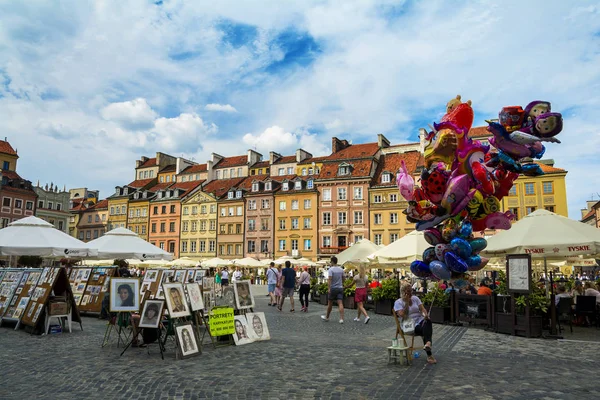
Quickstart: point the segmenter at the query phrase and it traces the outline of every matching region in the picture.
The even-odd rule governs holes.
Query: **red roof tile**
[[[291,163],[297,162],[296,161],[296,156],[294,155],[292,156],[284,156],[274,161],[274,164]]]
[[[256,163],[251,167],[254,168],[262,168],[271,166],[269,161],[262,161],[257,163]]]
[[[159,173],[175,172],[176,170],[176,165],[172,164],[173,165],[169,165],[165,166],[161,171],[160,169]]]
[[[157,178],[151,178],[149,179],[136,180],[128,184],[127,186],[135,188],[141,188],[145,186]]]
[[[583,221],[591,217],[595,214],[595,210],[591,210],[580,220]]]
[[[398,170],[400,169],[402,160],[405,162],[407,169],[411,174],[415,174],[418,166],[423,164],[423,156],[417,151],[411,151],[403,153],[394,153],[382,155],[376,172],[374,176],[373,183],[374,186],[396,186],[396,175]],[[390,182],[383,183],[381,180],[381,176],[383,172],[390,172],[392,175]]]
[[[471,138],[475,139],[479,138],[483,138],[491,136],[490,132],[487,131],[487,126],[481,126],[477,127],[472,127],[469,132],[468,136]]]
[[[96,209],[107,208],[108,206],[108,200],[106,199],[102,200],[101,200],[92,208]]]
[[[324,156],[322,157],[314,157],[306,159],[298,163],[298,165],[309,165],[313,163],[313,162],[317,163],[321,163],[325,161],[329,158],[328,156]]]
[[[143,163],[138,167],[135,169],[151,167],[158,165],[156,163],[156,158],[149,158],[148,160]]]
[[[289,180],[293,179],[298,175],[294,174],[289,174],[291,175],[275,176],[274,176],[270,178],[274,181],[282,182],[285,180]]]
[[[372,160],[350,160],[346,161],[342,161],[333,163],[325,163],[322,168],[317,178],[318,180],[331,179],[342,179],[351,178],[370,177],[371,169],[374,163]],[[351,167],[351,173],[348,175],[338,176],[338,166],[343,163],[348,163]]]
[[[181,189],[186,191],[190,191],[201,185],[206,180],[199,180],[197,181],[177,182],[170,188],[175,189]]]
[[[350,159],[369,158],[374,156],[379,150],[379,143],[367,143],[363,144],[351,145],[346,148],[342,150],[332,154],[328,157],[326,161],[334,161],[346,159]]]
[[[245,155],[243,155],[241,156],[226,157],[219,161],[214,167],[216,169],[232,167],[246,165],[249,158]]]
[[[539,162],[536,162],[536,164],[540,165],[541,168],[544,173],[562,173],[567,172],[566,170],[547,165]]]
[[[161,182],[149,188],[148,191],[155,192],[168,188],[169,186],[173,184],[173,182]]]
[[[0,140],[0,153],[12,155],[17,156],[17,154],[8,141],[6,141]]]
[[[228,179],[214,180],[210,182],[203,187],[202,191],[206,193],[212,194],[218,199],[222,197],[233,187],[237,187],[245,178],[234,178],[232,179]],[[254,178],[257,176],[253,176],[250,178]]]
[[[16,171],[10,171],[8,170],[4,171],[4,170],[0,173],[2,173],[2,176],[12,180],[18,179],[22,179],[18,174]]]
[[[181,172],[181,174],[198,173],[207,171],[207,164],[197,164],[188,167]]]

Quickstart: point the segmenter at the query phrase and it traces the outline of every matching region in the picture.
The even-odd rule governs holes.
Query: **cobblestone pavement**
[[[420,399],[474,398],[481,399],[594,399],[598,397],[594,378],[600,366],[598,359],[600,343],[518,338],[465,327],[434,325],[434,352],[439,362],[435,366],[427,365],[423,352],[411,367],[387,363],[386,348],[396,332],[392,317],[371,314],[370,324],[352,322],[355,310],[348,311],[344,325],[337,324],[337,311],[333,311],[331,321],[325,323],[319,318],[325,307],[311,302],[309,313],[290,312],[287,302],[282,313],[267,305],[267,297],[257,294],[258,311],[265,311],[272,340],[238,347],[205,347],[202,355],[175,361],[174,342],[168,342],[164,362],[160,358],[157,347],[129,349],[121,358],[115,342],[101,349],[106,323],[93,317],[84,317],[84,332],[77,327],[73,332],[46,336],[32,336],[21,330],[15,331],[6,326],[0,328],[0,400],[55,397],[66,399],[116,398],[121,399],[197,399],[206,398],[229,399]]]

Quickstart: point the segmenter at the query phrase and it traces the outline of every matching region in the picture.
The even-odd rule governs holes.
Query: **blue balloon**
[[[430,247],[423,251],[423,253],[422,255],[424,263],[429,263],[432,261],[437,259],[435,251],[435,247]]]
[[[443,262],[439,261],[435,260],[437,261],[432,261],[429,265],[432,274],[437,278],[441,280],[449,280],[451,277],[451,272],[448,268]]]
[[[482,260],[481,261],[481,257],[479,255],[476,255],[472,256],[467,259],[466,260],[467,265],[470,267],[474,267],[480,265]]]
[[[428,264],[422,261],[416,260],[411,263],[410,268],[411,272],[416,276],[422,278],[431,278],[432,276],[430,269]]]
[[[457,254],[461,258],[466,259],[471,256],[472,252],[472,248],[470,244],[465,240],[461,238],[455,238],[451,240],[450,245],[453,252]]]
[[[452,271],[458,273],[465,273],[468,269],[468,265],[458,256],[452,252],[447,252],[445,255],[445,262],[448,268]]]
[[[460,227],[459,232],[459,236],[465,239],[466,239],[470,237],[472,233],[472,225],[471,223],[467,221],[463,221]]]
[[[470,241],[470,245],[474,254],[476,254],[483,250],[487,247],[487,240],[484,238],[477,238]]]

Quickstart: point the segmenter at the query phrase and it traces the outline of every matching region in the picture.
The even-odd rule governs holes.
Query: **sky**
[[[135,160],[159,151],[205,163],[212,152],[227,156],[244,154],[254,148],[267,158],[270,150],[289,155],[301,147],[316,156],[330,154],[332,135],[359,143],[374,142],[380,132],[394,144],[417,141],[419,128],[441,120],[447,101],[459,94],[473,102],[476,127],[487,119],[496,117],[502,106],[525,105],[533,100],[550,100],[553,111],[562,112],[565,121],[560,144],[548,144],[545,158],[554,158],[556,167],[567,169],[569,216],[578,219],[587,199],[600,199],[600,135],[596,126],[600,100],[600,2],[532,1],[390,1],[348,0],[175,1],[0,1],[0,127],[20,157],[17,172],[29,181],[101,190],[101,198],[111,195],[116,187],[134,180]]]

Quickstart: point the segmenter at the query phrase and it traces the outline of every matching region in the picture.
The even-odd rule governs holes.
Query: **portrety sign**
[[[233,334],[235,333],[234,318],[234,309],[230,307],[216,307],[211,310],[209,320],[210,332],[213,337]]]

